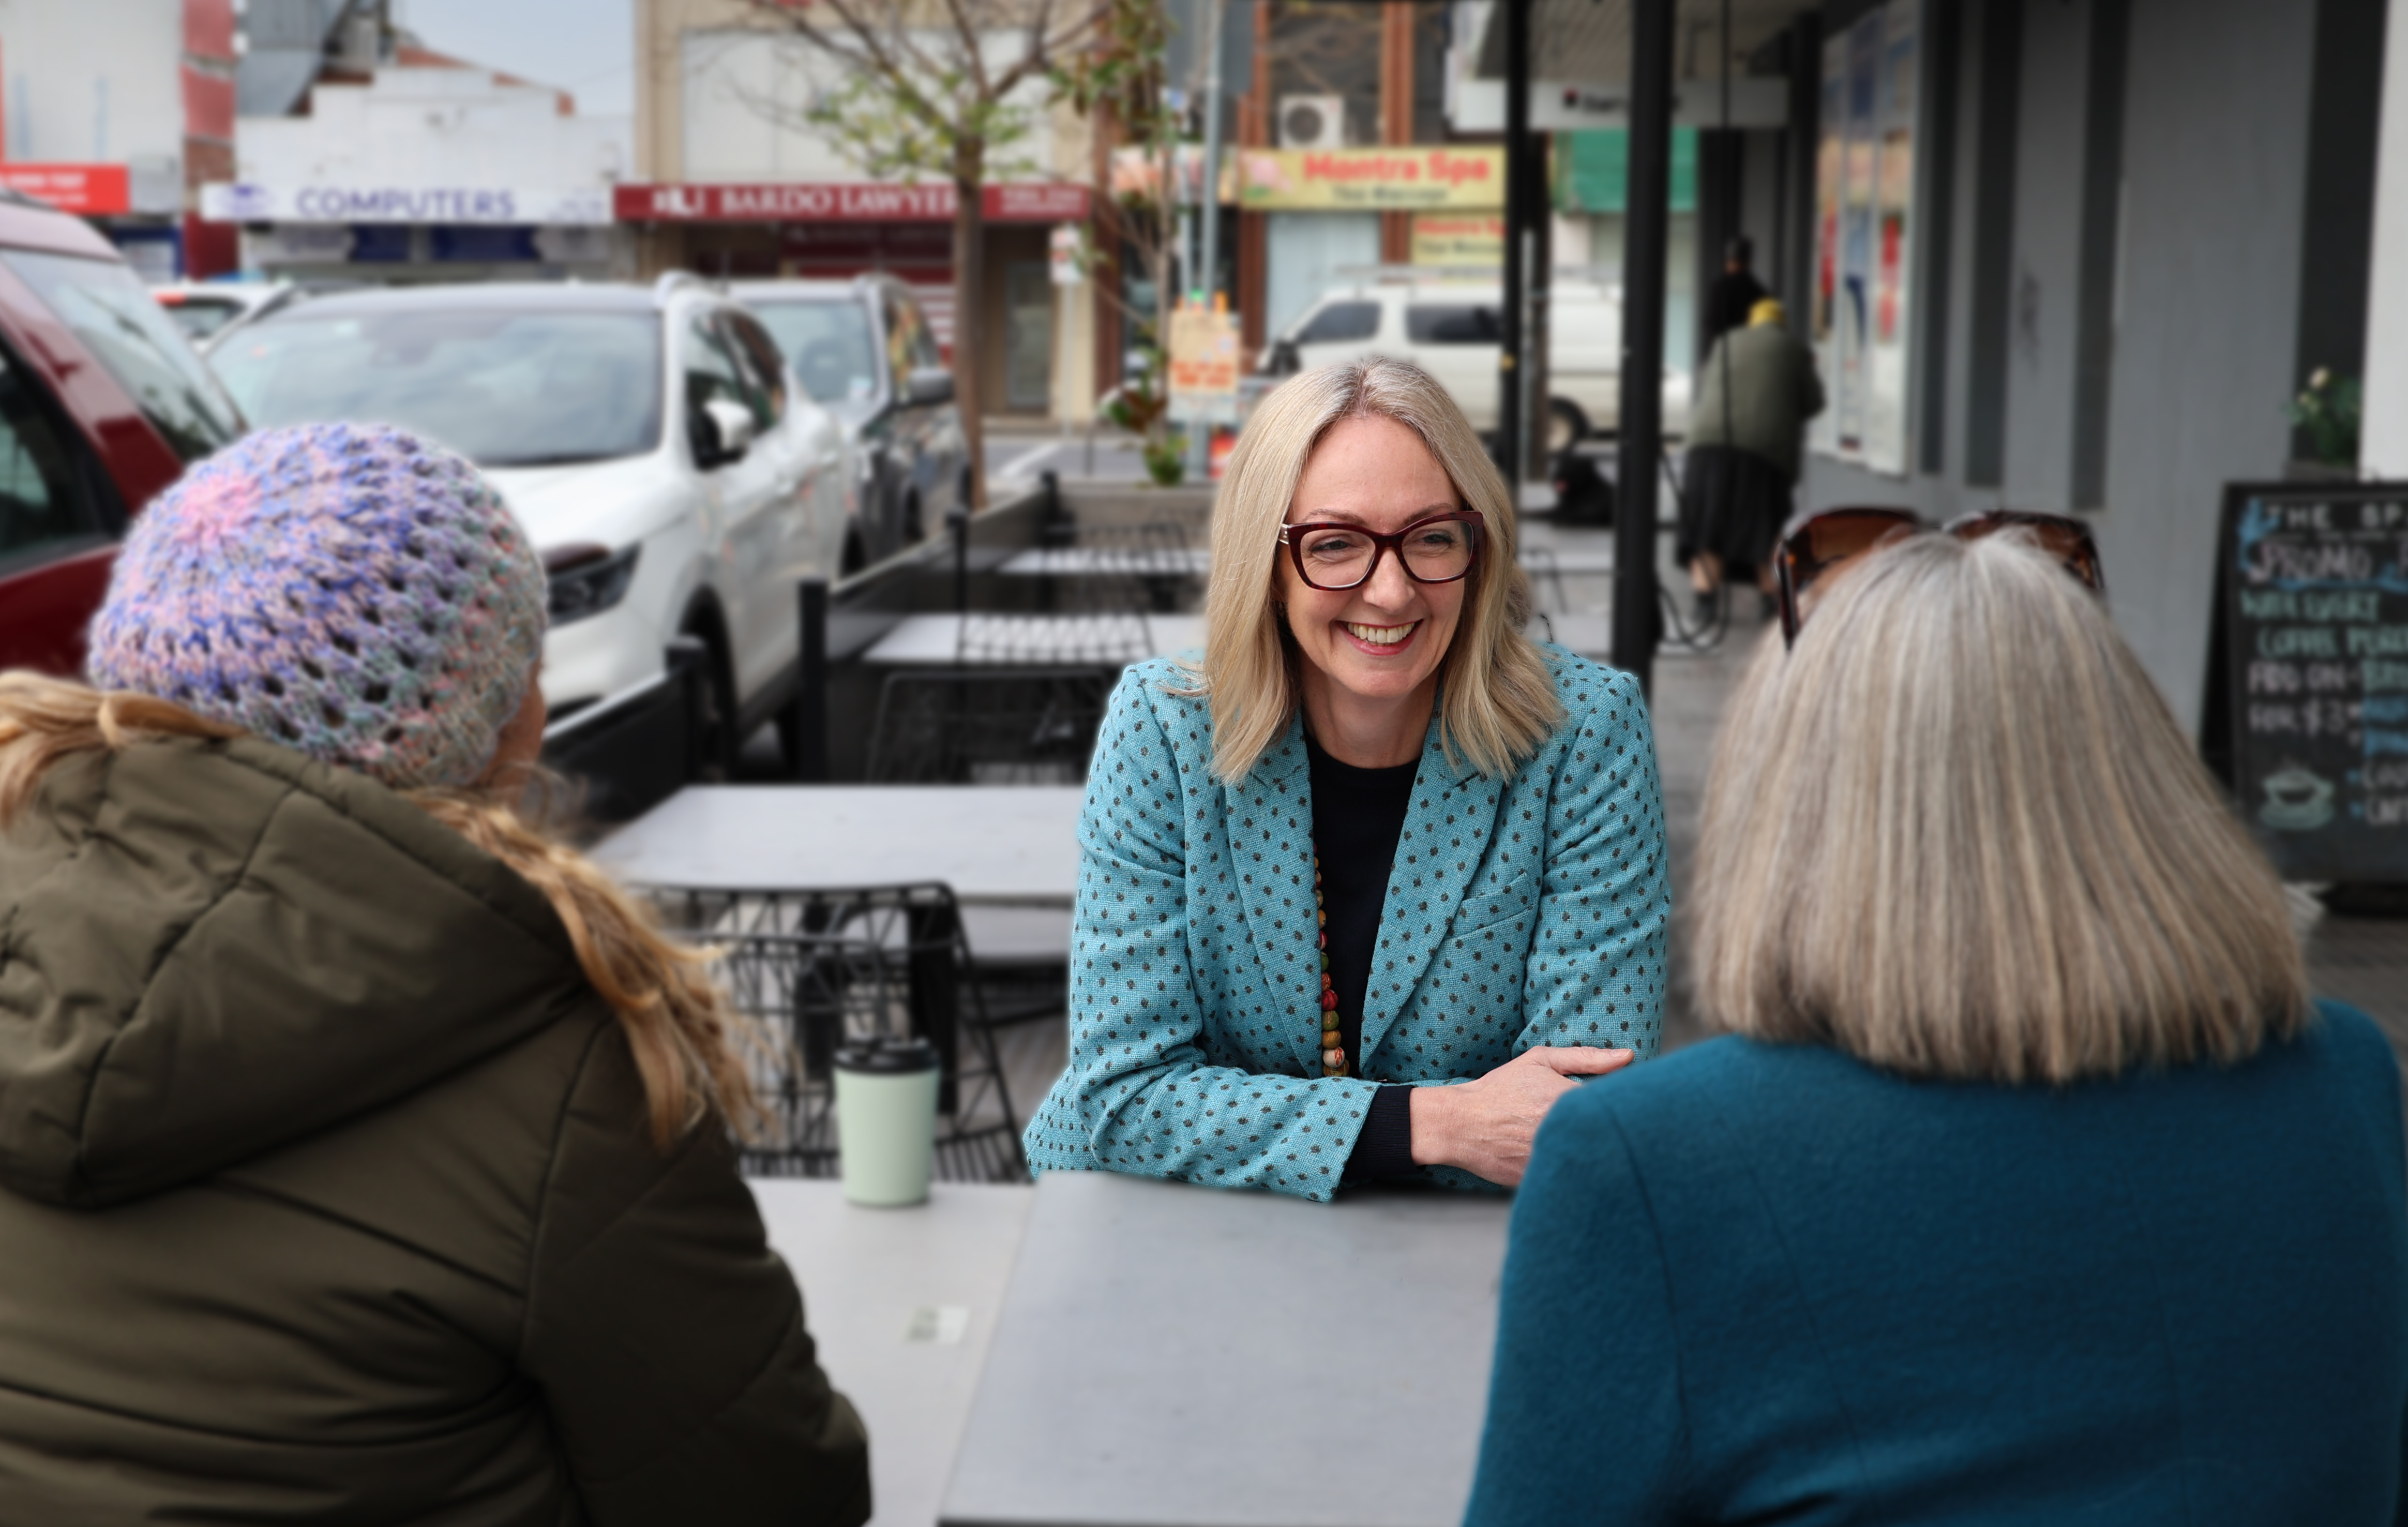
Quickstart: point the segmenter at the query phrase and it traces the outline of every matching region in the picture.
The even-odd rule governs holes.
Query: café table
[[[1204,622],[1200,615],[1144,613],[974,613],[967,617],[957,613],[924,613],[904,617],[861,655],[862,662],[874,665],[924,667],[960,663],[976,666],[1014,667],[1128,663],[1202,649]]]
[[[824,1370],[863,1416],[870,1439],[874,1527],[932,1527],[1035,1193],[1029,1187],[934,1183],[927,1204],[904,1208],[866,1208],[845,1203],[835,1180],[754,1178],[750,1183],[773,1246],[796,1276]]]
[[[1208,547],[1140,546],[1076,546],[1026,548],[1005,560],[997,570],[1006,575],[1071,577],[1104,576],[1201,577],[1210,573],[1211,555]]]
[[[959,900],[971,946],[983,958],[1067,958],[1079,870],[1077,827],[1083,790],[1076,785],[690,785],[600,843],[593,857],[627,884],[707,891],[801,890],[943,881]]]
[[[1041,1176],[939,1520],[959,1527],[1455,1527],[1468,1500],[1485,1402],[1509,1204],[1503,1198],[1400,1188],[1347,1190],[1334,1204],[1080,1171]]]

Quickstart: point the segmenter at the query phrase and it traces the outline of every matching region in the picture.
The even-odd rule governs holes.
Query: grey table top
[[[1210,572],[1211,557],[1209,548],[1172,546],[1076,546],[1027,548],[1004,561],[998,570],[1007,575],[1038,576],[1204,576]]]
[[[940,1517],[956,1527],[1455,1527],[1468,1498],[1484,1406],[1509,1205],[1503,1199],[1399,1190],[1348,1195],[1333,1205],[1096,1173],[1053,1173],[1042,1177]]]
[[[955,662],[982,666],[1011,667],[1128,663],[1202,648],[1203,624],[1201,615],[974,613],[966,618],[952,612],[906,616],[860,656],[863,662],[894,666],[945,666]]]
[[[687,787],[603,841],[594,857],[619,878],[637,885],[719,890],[836,887],[925,881],[946,881],[964,902],[1068,909],[1075,901],[1080,860],[1076,833],[1083,789],[1077,786],[845,785],[699,785]]]
[[[1030,1188],[936,1184],[925,1206],[876,1210],[847,1204],[835,1180],[752,1180],[772,1246],[792,1269],[804,1292],[807,1318],[826,1373],[860,1411],[870,1434],[874,1527],[932,1527],[1035,1193]]]

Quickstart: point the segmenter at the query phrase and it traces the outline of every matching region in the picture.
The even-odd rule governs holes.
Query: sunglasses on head
[[[1813,601],[1811,596],[1820,580],[1853,559],[1887,543],[1931,528],[1917,513],[1902,509],[1859,507],[1827,510],[1812,515],[1784,536],[1775,553],[1784,644],[1793,645]],[[2105,594],[2098,550],[2087,526],[2076,518],[2050,513],[2000,509],[1968,514],[1947,524],[1943,533],[1971,541],[2010,530],[2024,532],[2096,594]]]

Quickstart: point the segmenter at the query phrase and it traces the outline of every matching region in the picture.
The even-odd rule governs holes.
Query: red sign
[[[615,188],[615,217],[627,222],[950,222],[955,214],[955,193],[949,181],[909,185],[862,182],[774,183],[686,183],[622,185]],[[1089,214],[1088,189],[1076,183],[1041,182],[983,186],[982,215],[990,222],[1083,221]]]
[[[131,209],[128,167],[122,164],[64,164],[0,163],[0,186],[48,202],[62,211],[86,215],[122,213]]]

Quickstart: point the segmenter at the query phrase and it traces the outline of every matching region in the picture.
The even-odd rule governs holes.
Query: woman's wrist
[[[1450,1165],[1455,1097],[1454,1087],[1414,1087],[1410,1101],[1412,1160],[1416,1166]]]

